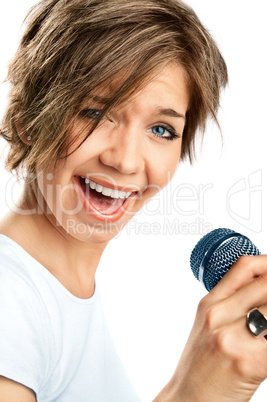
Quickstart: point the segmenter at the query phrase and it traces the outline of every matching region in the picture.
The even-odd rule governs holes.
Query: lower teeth
[[[94,190],[90,189],[89,194],[86,190],[86,195],[89,199],[90,202],[95,209],[102,213],[106,215],[109,215],[117,211],[123,204],[125,200],[123,199],[116,199],[106,196],[102,195],[102,193],[99,193]]]

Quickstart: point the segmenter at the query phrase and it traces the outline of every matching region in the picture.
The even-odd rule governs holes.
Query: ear
[[[21,140],[21,141],[27,145],[31,145],[32,143],[32,137],[30,133],[28,131],[24,130],[23,125],[19,122],[18,121],[15,125],[17,132]]]

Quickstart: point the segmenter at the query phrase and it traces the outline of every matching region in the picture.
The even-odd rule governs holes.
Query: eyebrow
[[[93,95],[91,98],[92,100],[96,102],[104,105],[110,101],[110,98],[97,96],[98,95]]]
[[[159,114],[172,117],[181,118],[185,120],[186,120],[186,119],[185,115],[182,114],[177,112],[174,110],[169,108],[167,109],[161,108],[157,108],[157,109],[159,113]]]
[[[182,114],[177,112],[174,110],[170,108],[164,109],[166,108],[158,107],[157,110],[159,113],[159,114],[172,117],[179,118],[186,120],[186,116]],[[90,98],[94,101],[100,104],[104,104],[103,105],[107,104],[110,100],[110,98],[94,95]]]

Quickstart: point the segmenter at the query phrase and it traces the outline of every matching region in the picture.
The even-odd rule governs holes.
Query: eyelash
[[[177,138],[182,138],[178,135],[173,127],[167,124],[157,124],[159,125],[155,125],[148,131],[150,132],[155,136],[158,138],[161,138],[165,140],[170,141],[174,140]],[[85,109],[81,111],[80,115],[85,118],[97,120],[101,120],[102,116],[102,112],[100,109],[94,108],[90,108],[92,109]],[[165,136],[158,134],[154,133],[152,130],[159,127],[162,128],[170,133],[170,136]]]
[[[178,135],[173,127],[167,124],[157,124],[159,125],[155,125],[150,129],[149,129],[152,134],[159,138],[161,138],[165,140],[170,141],[177,139],[175,138],[180,138],[180,136]],[[152,131],[155,128],[162,128],[170,133],[170,136],[166,136],[168,137],[158,134],[157,134]]]
[[[90,119],[96,119],[100,120],[102,116],[102,111],[98,109],[94,108],[90,108],[92,109],[85,109],[80,112],[80,115],[83,117]],[[97,114],[99,115],[96,115]]]

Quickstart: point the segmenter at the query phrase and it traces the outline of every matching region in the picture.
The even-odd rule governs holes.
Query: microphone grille
[[[256,255],[261,253],[256,246],[246,237],[230,229],[222,228],[214,230],[203,237],[196,245],[191,254],[190,261],[191,268],[195,277],[202,282],[209,292],[219,281],[239,257],[243,255]]]

